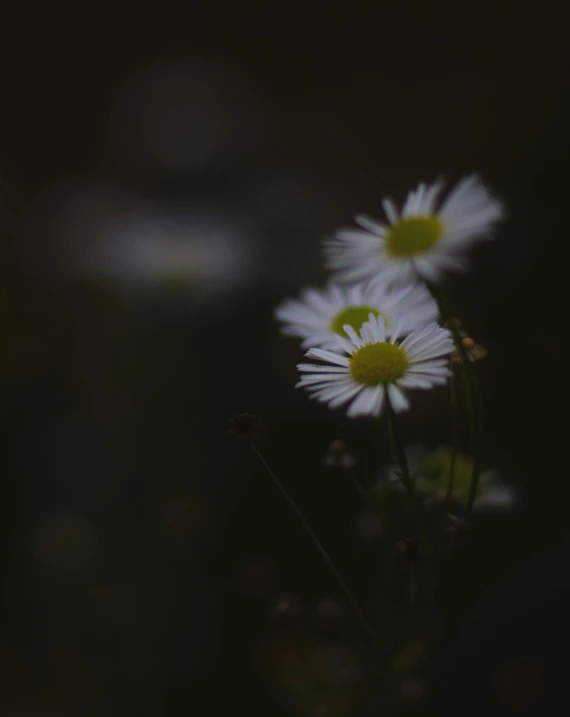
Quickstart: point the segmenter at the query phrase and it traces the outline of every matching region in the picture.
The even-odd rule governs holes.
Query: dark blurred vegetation
[[[339,691],[325,698],[357,715],[350,686],[362,679],[355,655],[367,648],[333,581],[249,450],[225,431],[230,416],[248,410],[264,416],[263,451],[310,518],[376,625],[382,624],[382,558],[358,494],[343,477],[320,466],[330,441],[342,437],[357,458],[361,482],[371,482],[377,455],[388,461],[387,447],[375,426],[328,412],[294,390],[297,344],[280,337],[271,312],[281,297],[324,279],[319,247],[320,238],[361,210],[377,216],[384,193],[400,198],[419,180],[478,171],[504,199],[511,214],[498,239],[476,250],[470,275],[447,282],[458,313],[489,355],[479,368],[485,398],[486,460],[519,486],[524,508],[514,515],[485,517],[446,568],[433,614],[434,647],[419,676],[401,683],[410,708],[441,714],[548,713],[559,694],[568,635],[568,512],[565,371],[570,99],[568,28],[557,3],[345,2],[207,2],[174,7],[112,4],[8,6],[1,23],[0,264],[3,594],[0,639],[0,714],[10,717],[205,714],[327,714],[318,686]],[[403,427],[409,441],[435,447],[449,439],[447,395],[420,396]],[[141,226],[147,233],[152,259],[142,268],[135,262]]]

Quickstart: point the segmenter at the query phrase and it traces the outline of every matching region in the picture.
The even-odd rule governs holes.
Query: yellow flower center
[[[443,225],[437,217],[433,216],[413,217],[401,220],[389,228],[387,239],[387,249],[392,256],[401,257],[411,256],[422,253],[428,250],[440,239],[443,232]]]
[[[363,325],[368,319],[370,312],[376,317],[381,316],[384,318],[385,325],[388,326],[389,322],[384,314],[376,309],[366,306],[349,307],[340,312],[331,322],[331,330],[340,335],[346,337],[347,335],[342,326],[348,324],[358,333]]]
[[[386,342],[367,344],[355,352],[350,359],[350,369],[353,376],[358,382],[368,385],[388,384],[393,382],[403,375],[408,365],[407,353],[397,345]]]
[[[433,453],[423,461],[418,474],[428,480],[434,492],[443,494],[447,491],[452,464],[452,451]],[[469,495],[473,469],[473,462],[470,457],[460,453],[456,453],[453,462],[453,494],[463,500],[467,500]],[[476,496],[480,497],[483,491],[483,486],[481,480],[478,485]]]

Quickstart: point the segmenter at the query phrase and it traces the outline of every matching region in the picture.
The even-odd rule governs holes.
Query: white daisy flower
[[[358,334],[348,323],[343,326],[348,338],[336,336],[337,345],[347,356],[318,348],[311,348],[305,356],[323,361],[327,365],[303,364],[297,365],[302,377],[296,387],[305,387],[317,401],[328,403],[332,409],[351,402],[346,414],[352,417],[362,415],[376,416],[380,414],[387,395],[394,410],[398,412],[408,409],[409,403],[406,395],[407,389],[425,389],[444,384],[450,374],[447,357],[453,348],[450,332],[434,323],[411,333],[401,344],[397,343],[399,332],[397,327],[388,341],[386,337],[384,319],[371,313]]]
[[[436,501],[444,500],[447,494],[450,473],[453,461],[453,481],[452,500],[465,504],[469,497],[473,470],[473,461],[469,456],[457,451],[452,461],[452,450],[444,445],[431,453],[425,446],[413,446],[407,449],[408,465],[418,491]],[[479,477],[474,507],[479,509],[512,508],[518,501],[518,495],[512,486],[505,483],[497,470],[492,469],[482,472]],[[388,480],[399,481],[399,466],[392,466],[388,471]]]
[[[286,300],[275,311],[276,318],[284,323],[283,333],[303,338],[302,348],[320,347],[335,351],[341,350],[334,338],[338,335],[347,338],[344,325],[348,323],[357,333],[368,319],[369,315],[382,316],[387,336],[391,336],[392,331],[398,322],[402,336],[415,329],[436,321],[438,317],[438,308],[436,303],[423,285],[409,285],[402,288],[390,290],[377,280],[371,282],[362,283],[346,288],[331,283],[325,290],[308,289],[303,292],[300,300]]]
[[[472,243],[489,235],[492,229],[506,215],[502,203],[491,195],[476,175],[471,175],[460,181],[441,203],[437,201],[444,185],[439,181],[430,185],[422,184],[409,193],[400,213],[389,198],[381,201],[389,224],[383,223],[359,214],[355,219],[362,229],[342,229],[331,239],[325,242],[326,265],[336,273],[336,279],[343,281],[356,281],[378,276],[390,283],[405,283],[420,277],[427,281],[437,280],[445,270],[462,271],[465,267],[461,254]]]

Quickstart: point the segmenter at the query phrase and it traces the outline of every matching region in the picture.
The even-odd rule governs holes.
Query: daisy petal
[[[375,220],[366,215],[360,214],[355,217],[355,221],[362,227],[367,230],[375,234],[383,236],[386,231],[386,226],[382,223]]]
[[[391,405],[396,413],[401,412],[409,408],[409,402],[400,389],[394,384],[387,385],[387,390]]]
[[[328,351],[321,349],[313,348],[308,351],[306,355],[307,357],[320,359],[340,366],[347,367],[349,366],[349,362],[347,358],[334,353],[330,351]]]

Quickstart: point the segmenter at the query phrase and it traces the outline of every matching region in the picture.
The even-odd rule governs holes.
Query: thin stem
[[[461,335],[454,324],[450,321],[454,339],[462,360],[460,365],[466,399],[472,441],[473,465],[469,494],[466,506],[466,513],[471,514],[476,495],[480,471],[480,427],[479,394],[478,385],[468,353],[463,343]]]
[[[454,321],[442,291],[429,282],[425,282],[427,287],[438,304],[442,319],[448,321],[454,341],[461,358],[460,367],[472,444],[473,462],[473,467],[469,494],[466,506],[466,514],[469,515],[472,511],[477,492],[478,481],[480,472],[481,412],[481,406],[478,386],[475,374],[472,367],[467,350],[463,344],[462,337]]]
[[[371,500],[370,497],[367,493],[358,479],[354,474],[352,468],[348,472],[350,479],[360,496],[367,504],[371,504]]]
[[[457,408],[455,382],[455,374],[453,371],[453,366],[451,366],[452,373],[450,380],[450,393],[451,415],[451,450],[450,465],[447,492],[446,495],[446,503],[450,505],[454,484],[454,476],[457,447]]]
[[[385,392],[385,401],[387,410],[390,438],[396,460],[400,467],[401,471],[401,477],[405,488],[410,495],[415,498],[415,492],[413,482],[409,470],[405,448],[398,429],[398,424],[387,390]]]
[[[478,483],[481,471],[481,451],[480,447],[482,439],[482,415],[481,398],[475,376],[471,366],[469,364],[472,380],[474,409],[475,417],[475,430],[473,440],[473,470],[468,499],[466,505],[466,514],[471,515],[477,494]]]
[[[361,609],[341,574],[326,551],[321,544],[304,515],[298,506],[288,493],[255,444],[251,443],[252,448],[272,480],[295,514],[312,540],[314,545],[332,572],[342,590],[353,609],[357,617],[365,631],[374,644],[378,645],[377,639],[363,614]]]
[[[416,572],[415,567],[412,562],[410,562],[409,569],[409,590],[410,608],[412,609],[414,608],[416,592],[417,592],[417,587]]]

